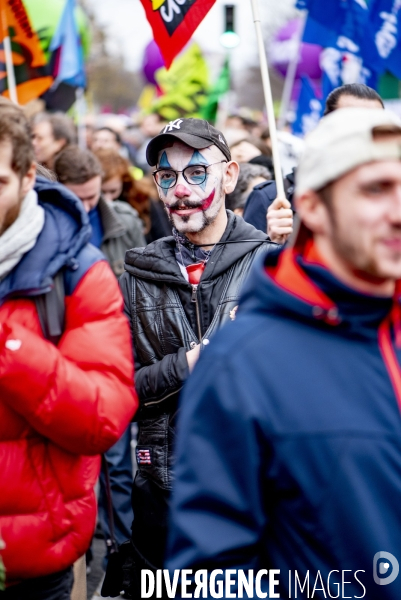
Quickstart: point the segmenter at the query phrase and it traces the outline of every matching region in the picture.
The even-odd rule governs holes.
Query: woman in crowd
[[[171,234],[171,230],[168,218],[161,203],[157,198],[157,194],[152,181],[145,177],[140,180],[135,180],[131,173],[131,168],[128,161],[115,151],[103,149],[97,151],[96,155],[100,161],[103,169],[102,188],[102,196],[109,201],[120,200],[128,203],[136,209],[144,225],[144,232],[147,243]]]

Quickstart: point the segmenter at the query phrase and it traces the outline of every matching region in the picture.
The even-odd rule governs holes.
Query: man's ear
[[[225,171],[223,186],[223,190],[225,194],[231,193],[235,188],[238,178],[240,170],[239,164],[235,161],[231,161],[226,164]]]
[[[21,185],[21,190],[24,197],[33,187],[35,183],[36,171],[36,164],[33,162],[25,176],[22,178]]]
[[[317,234],[326,233],[330,225],[330,217],[328,209],[318,194],[315,191],[309,190],[300,196],[295,196],[295,208],[296,212],[302,221],[310,231]]]

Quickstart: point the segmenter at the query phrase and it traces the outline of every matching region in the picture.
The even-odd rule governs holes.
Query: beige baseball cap
[[[401,160],[401,121],[394,113],[382,109],[356,108],[339,109],[322,118],[317,127],[305,139],[305,146],[299,162],[296,178],[296,195],[299,196],[308,190],[318,190],[357,167],[370,162],[395,159]],[[400,137],[389,135],[394,133],[399,133]]]

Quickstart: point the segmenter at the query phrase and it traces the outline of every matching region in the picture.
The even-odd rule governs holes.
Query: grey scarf
[[[0,237],[0,280],[7,276],[27,252],[33,248],[43,228],[45,220],[45,211],[38,203],[37,193],[32,189],[23,199],[20,212],[17,218],[14,222]]]

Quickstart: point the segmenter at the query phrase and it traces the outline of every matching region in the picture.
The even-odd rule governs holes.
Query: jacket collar
[[[22,259],[6,278],[0,282],[0,303],[10,297],[22,295],[26,296],[44,293],[51,288],[54,275],[64,266],[76,268],[76,256],[89,240],[91,232],[88,216],[80,200],[71,192],[61,184],[38,177],[34,186],[38,196],[39,204],[45,209],[45,223],[35,245]]]
[[[324,268],[324,266],[313,245],[311,245],[303,255],[291,248],[286,249],[280,254],[278,262],[275,266],[266,266],[266,273],[274,280],[277,285],[290,294],[304,302],[313,306],[316,314],[321,312],[330,315],[328,319],[333,325],[336,320],[332,318],[337,314],[337,308],[335,304],[319,287],[312,279],[307,276],[298,259],[300,256],[304,256],[307,262],[311,264],[316,264]]]
[[[231,211],[227,211],[228,222],[224,233],[220,241],[213,251],[202,276],[202,282],[216,278],[225,272],[241,258],[268,240],[267,236],[235,215]],[[170,236],[155,241],[144,248],[137,248],[127,251],[125,259],[125,269],[130,273],[141,278],[157,280],[188,286],[175,259],[175,242],[174,237]],[[227,241],[231,243],[226,244],[222,243]]]
[[[325,266],[312,244],[310,243],[303,247],[302,253],[298,248],[287,248],[279,252],[268,254],[266,258],[258,261],[244,289],[240,305],[253,312],[269,312],[270,314],[285,315],[298,321],[305,321],[314,326],[323,325],[336,328],[358,337],[377,337],[377,331],[381,322],[389,316],[395,326],[397,319],[401,324],[401,317],[398,288],[394,299],[366,295],[351,289],[335,278]],[[401,328],[396,326],[395,331]]]
[[[103,238],[103,242],[104,242],[110,239],[120,237],[126,233],[127,229],[125,225],[119,218],[117,214],[111,205],[101,196],[98,205],[99,211],[104,233]]]

